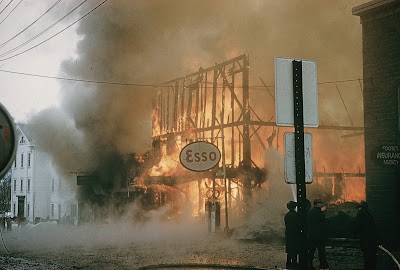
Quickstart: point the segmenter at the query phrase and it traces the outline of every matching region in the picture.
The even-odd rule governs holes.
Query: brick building
[[[376,217],[379,229],[385,243],[400,246],[400,235],[399,231],[400,225],[400,0],[374,0],[353,8],[353,15],[359,16],[362,25],[363,67],[364,88],[363,93],[364,107],[365,145],[366,183],[366,197],[371,209]]]

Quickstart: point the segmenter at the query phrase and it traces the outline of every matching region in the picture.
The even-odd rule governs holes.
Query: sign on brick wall
[[[400,145],[396,145],[388,144],[386,145],[382,145],[372,151],[372,159],[377,165],[384,166],[400,166]]]

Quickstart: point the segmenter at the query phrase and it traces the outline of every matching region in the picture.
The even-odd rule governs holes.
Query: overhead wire
[[[20,0],[17,4],[6,16],[0,23],[0,25],[5,21],[16,8],[20,5],[23,0]]]
[[[64,28],[60,31],[56,33],[48,38],[37,44],[23,51],[11,56],[1,59],[0,58],[0,62],[3,61],[5,61],[13,58],[25,53],[39,46],[58,35],[66,30],[75,24],[80,21],[98,8],[108,1],[109,0],[103,0],[102,2],[88,12],[78,19]],[[86,1],[88,0],[84,0]]]
[[[4,11],[5,10],[6,10],[9,5],[14,1],[12,0],[10,0],[10,1],[0,12],[1,15]]]
[[[0,69],[0,72],[8,73],[27,76],[43,78],[60,80],[69,81],[100,84],[116,85],[127,86],[137,86],[152,87],[156,87],[160,85],[154,84],[143,84],[124,82],[100,81],[98,80],[78,79],[74,78],[59,77],[57,76],[51,76],[35,74],[12,71]]]
[[[14,48],[1,54],[0,53],[0,57],[2,57],[8,55],[13,52],[19,49],[28,44],[45,33],[52,28],[71,14],[77,9],[83,5],[84,3],[88,1],[89,0],[84,0],[65,15],[49,26],[28,40]]]
[[[49,79],[53,79],[67,81],[100,84],[114,85],[125,86],[129,86],[152,87],[170,87],[169,85],[165,85],[153,83],[146,83],[148,84],[142,83],[125,82],[109,81],[93,80],[85,79],[81,79],[64,77],[44,75],[29,73],[15,71],[0,69],[0,72],[18,75],[34,77],[41,78]],[[323,84],[340,83],[346,82],[363,81],[360,77],[356,79],[352,79],[332,81],[322,82],[318,82],[319,85]],[[248,88],[257,88],[274,87],[274,85],[253,85]]]
[[[104,81],[83,79],[69,78],[43,75],[20,72],[0,69],[0,72],[15,74],[20,75],[36,77],[69,81],[83,82],[87,83],[106,84],[112,85],[131,86],[160,87],[160,84],[144,84],[124,82],[120,82]],[[84,15],[58,32],[48,38],[24,51],[6,58],[0,59],[0,61],[5,61],[20,55],[33,49],[37,47],[58,35],[80,21],[109,0],[104,0],[99,4]],[[10,51],[14,51],[23,46],[42,34],[68,16],[78,8],[84,4],[88,0],[84,0],[60,19],[47,28],[43,31],[37,35],[14,49],[0,55],[1,56],[8,54]],[[38,18],[17,34],[4,43],[0,44],[0,48],[25,31],[45,15],[58,4],[62,0],[58,0]],[[341,80],[321,82],[317,84],[330,84],[335,83],[356,81],[360,81],[362,79],[356,79]],[[264,85],[256,86],[251,86],[251,88],[257,88],[274,87],[272,86],[267,86],[264,82]],[[13,1],[11,0],[7,6]],[[1,0],[0,5],[1,3],[5,0]],[[18,4],[19,4],[23,1],[21,0]]]
[[[27,30],[44,16],[54,8],[57,4],[61,2],[61,0],[57,0],[55,3],[40,16],[35,20],[18,33],[6,41],[1,44],[0,43],[0,48],[4,47],[4,46],[17,37],[23,33]]]

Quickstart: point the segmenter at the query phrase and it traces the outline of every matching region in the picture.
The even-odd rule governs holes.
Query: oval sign
[[[16,152],[17,138],[15,130],[14,123],[10,115],[3,105],[0,103],[0,178],[2,178],[6,175],[15,159]]]
[[[191,143],[185,146],[181,151],[179,156],[181,164],[186,168],[190,170],[199,172],[208,170],[216,166],[219,162],[221,158],[221,154],[218,148],[213,144],[207,142],[201,141]]]

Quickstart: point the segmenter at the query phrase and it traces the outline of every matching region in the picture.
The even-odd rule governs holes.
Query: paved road
[[[285,266],[285,247],[278,241],[266,243],[233,239],[228,239],[221,234],[210,234],[200,231],[196,227],[175,229],[171,226],[158,227],[146,226],[142,228],[116,225],[103,225],[94,227],[85,226],[73,227],[49,226],[26,228],[4,233],[3,237],[5,246],[0,244],[0,269],[8,270],[33,269],[97,269],[105,270],[118,269],[139,269],[144,266],[162,264],[203,264],[249,266],[253,266],[266,269],[279,269]],[[362,269],[362,258],[359,249],[354,247],[345,247],[340,244],[328,246],[327,253],[331,269],[356,270]],[[4,247],[6,246],[10,253]]]

